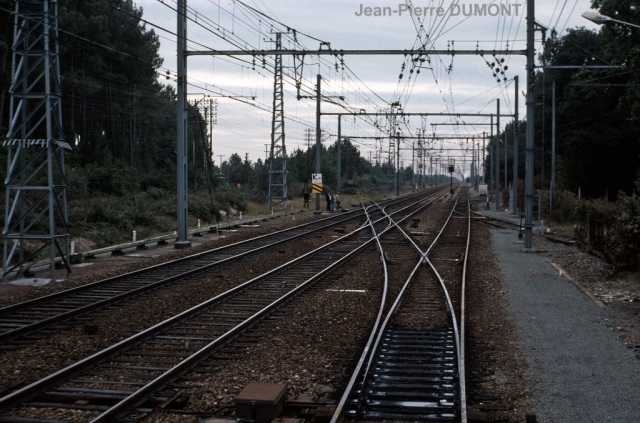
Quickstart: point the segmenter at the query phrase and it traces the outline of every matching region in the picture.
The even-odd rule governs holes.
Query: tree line
[[[597,32],[583,27],[570,29],[562,37],[552,31],[548,33],[542,49],[537,58],[541,66],[578,66],[578,68],[550,68],[537,71],[535,77],[535,167],[534,171],[536,187],[548,190],[551,177],[552,146],[553,94],[555,89],[555,131],[556,181],[557,188],[581,193],[582,197],[615,199],[619,191],[631,194],[636,187],[635,182],[640,175],[640,30],[620,24],[606,24]],[[640,10],[635,2],[626,0],[594,0],[591,5],[603,14],[625,22],[640,24]],[[509,183],[513,183],[512,172],[514,125],[511,121],[501,133],[502,139],[507,141],[507,176]],[[519,126],[519,180],[524,179],[524,154],[526,122],[522,121]],[[505,162],[501,156],[501,175],[500,182],[504,180]]]
[[[159,55],[159,36],[142,21],[143,11],[130,0],[59,0],[59,16],[64,128],[67,140],[73,147],[67,159],[71,196],[76,192],[116,195],[156,188],[166,190],[175,190],[176,93],[170,85],[162,83],[162,59]],[[557,181],[558,187],[575,191],[580,188],[584,196],[613,196],[618,190],[632,192],[640,164],[640,105],[640,31],[623,25],[607,24],[599,32],[576,27],[567,31],[566,35],[548,34],[539,61],[550,66],[585,64],[583,69],[549,69],[536,72],[535,172],[539,187],[548,186],[551,166],[551,131],[552,91],[555,84]],[[204,116],[196,103],[189,107],[189,138],[195,153],[188,178],[191,189],[239,184],[255,192],[255,199],[265,198],[268,187],[268,161],[249,161],[238,152],[216,167],[211,165]],[[341,166],[344,180],[384,189],[390,184],[389,175],[395,171],[392,164],[368,162],[351,141],[345,140],[342,145]],[[0,123],[2,135],[6,135],[9,116],[9,93],[14,1],[0,0]],[[315,166],[315,146],[308,150],[296,149],[288,156],[289,181],[304,189]],[[631,0],[595,0],[591,3],[604,14],[633,23],[640,23],[640,9]],[[336,186],[336,143],[322,147],[321,171],[328,185]],[[414,176],[409,165],[401,169],[401,183],[406,187]],[[513,122],[501,132],[505,140],[513,139]],[[520,127],[520,151],[524,153],[525,125],[523,121]],[[607,65],[625,68],[589,69],[587,65]],[[524,157],[520,157],[520,178],[524,178]],[[5,174],[5,159],[0,161],[0,171]],[[509,170],[512,149],[508,147]]]

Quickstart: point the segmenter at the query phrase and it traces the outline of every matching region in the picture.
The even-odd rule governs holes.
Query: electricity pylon
[[[57,0],[27,1],[17,0],[14,18],[13,60],[11,84],[10,123],[7,138],[2,145],[8,149],[8,164],[5,182],[6,190],[3,267],[2,278],[15,271],[17,277],[30,276],[30,270],[47,252],[52,280],[56,279],[56,261],[58,256],[67,276],[70,272],[69,259],[69,237],[66,198],[67,182],[64,164],[64,150],[71,150],[69,144],[65,142],[62,127],[62,111],[58,39]]]
[[[287,160],[285,142],[285,138],[283,92],[283,78],[282,55],[275,54],[274,75],[273,112],[272,120],[271,145],[269,179],[269,186],[268,199],[270,208],[282,201],[285,211],[287,208],[287,172],[286,165]],[[281,50],[282,44],[281,33],[276,33],[275,47],[276,51]]]

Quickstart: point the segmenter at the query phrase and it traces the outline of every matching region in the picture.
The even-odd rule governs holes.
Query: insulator
[[[403,74],[402,73],[399,75],[399,79],[402,79],[403,78]]]

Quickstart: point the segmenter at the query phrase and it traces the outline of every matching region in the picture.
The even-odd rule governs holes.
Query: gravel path
[[[538,380],[533,405],[540,422],[625,422],[638,421],[637,405],[640,401],[640,364],[633,354],[609,328],[608,323],[614,318],[610,310],[599,307],[580,290],[570,283],[540,255],[521,252],[522,244],[516,243],[516,231],[499,229],[491,231],[493,248],[496,254],[505,281],[507,308],[519,330],[522,347],[531,372]]]

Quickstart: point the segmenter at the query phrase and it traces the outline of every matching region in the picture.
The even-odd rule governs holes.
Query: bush
[[[557,222],[575,222],[577,218],[577,212],[580,202],[574,193],[567,191],[558,191],[555,198],[554,205],[551,211],[551,217]]]
[[[617,270],[627,269],[628,270],[640,270],[640,199],[637,195],[629,196],[621,193],[616,204],[618,211],[605,238],[604,252],[606,257]]]
[[[623,193],[619,193],[618,200],[614,203],[602,199],[590,200],[578,200],[576,195],[567,191],[560,191],[557,195],[552,215],[556,221],[577,223],[576,228],[576,236],[583,242],[588,242],[588,247],[594,251],[601,253],[610,264],[617,270],[640,270],[640,198],[636,195],[628,196]]]
[[[109,195],[122,196],[127,193],[132,192],[137,192],[138,185],[137,180],[137,171],[131,167],[122,162],[117,162],[113,163],[107,163],[87,165],[84,169],[84,177],[86,180],[87,188],[92,194],[96,192],[103,193]]]

